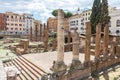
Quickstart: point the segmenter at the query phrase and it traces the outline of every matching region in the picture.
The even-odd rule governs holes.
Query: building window
[[[15,28],[15,30],[18,30],[18,28]]]
[[[90,15],[90,13],[87,14]]]
[[[11,27],[12,26],[15,24],[11,23]]]
[[[116,30],[116,31],[117,36],[120,32],[119,30]]]
[[[22,24],[19,24],[19,26],[22,26]]]
[[[14,33],[17,35],[17,32]]]
[[[88,20],[90,20],[90,17],[88,17]]]
[[[10,17],[13,18],[13,16]]]
[[[9,18],[9,16],[6,17]]]
[[[18,26],[18,24],[15,24],[15,26]]]
[[[13,28],[10,29],[13,30]]]
[[[32,20],[29,21],[32,22]]]
[[[117,20],[116,24],[118,24],[115,26],[120,27],[120,20]]]
[[[17,19],[17,16],[14,17]]]
[[[21,31],[21,28],[20,29]]]
[[[9,25],[9,23],[6,24]]]

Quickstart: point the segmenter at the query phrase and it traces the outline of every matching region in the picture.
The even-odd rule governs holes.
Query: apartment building
[[[110,14],[111,18],[110,23],[110,28],[109,26],[110,33],[119,34],[120,36],[120,9],[116,9],[111,13]]]
[[[25,21],[25,35],[27,35],[27,37],[30,33],[30,28],[32,27],[33,29],[34,23],[34,19],[32,14],[23,13],[25,14],[23,14]]]
[[[69,29],[72,33],[75,27],[76,28],[77,28],[78,33],[80,34],[85,33],[86,26],[86,22],[89,22],[91,13],[92,12],[91,9],[81,12],[78,12],[72,16],[70,17],[69,24],[70,28]]]
[[[48,20],[49,31],[52,32],[57,32],[57,27],[58,23],[57,25],[58,21],[56,17],[52,17],[48,18],[47,22]],[[67,31],[69,30],[69,18],[65,18],[64,21],[64,30]]]
[[[52,32],[56,32],[57,30],[57,18],[55,17],[52,17],[48,18],[47,22],[48,20],[49,31]]]
[[[92,10],[91,9],[87,10],[86,10],[78,14],[78,13],[74,15],[71,17],[69,22],[70,28],[69,28],[71,32],[72,30],[71,29],[75,27],[79,28],[78,29],[78,31],[81,35],[81,33],[85,33],[86,31],[86,22],[89,22],[90,20],[90,16],[92,12]],[[109,32],[114,33],[115,33],[118,32],[116,33],[120,32],[120,9],[116,9],[115,7],[109,7],[109,16],[111,17],[109,25]]]
[[[24,35],[25,33],[25,19],[23,15],[18,14],[11,12],[7,12],[5,13],[6,17],[6,27],[7,29],[6,34],[9,35]]]
[[[0,13],[0,31],[2,31],[6,29],[6,23],[5,14],[4,13]]]
[[[69,30],[72,32],[74,32],[74,29],[77,28],[77,32],[82,33],[83,23],[83,19],[80,14],[77,14],[73,15],[71,18],[70,16],[69,26],[70,26]]]

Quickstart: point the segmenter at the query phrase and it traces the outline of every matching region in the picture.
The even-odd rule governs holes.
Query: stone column
[[[109,28],[107,23],[104,28],[104,37],[103,48],[103,52],[104,58],[106,61],[107,57],[108,51],[109,37]]]
[[[35,26],[35,41],[37,41],[38,29],[37,23]]]
[[[42,41],[42,24],[40,24],[40,41]]]
[[[114,57],[116,54],[116,37],[113,37],[113,39],[111,43],[111,47],[110,51],[111,55],[111,58],[116,58]]]
[[[79,60],[79,35],[77,31],[76,32],[76,28],[73,34],[73,56],[72,63],[70,68],[73,69],[80,69],[80,66],[81,62]]]
[[[30,29],[30,39],[32,42],[32,26]]]
[[[63,62],[64,58],[64,15],[63,11],[59,9],[58,12],[58,21],[57,34],[57,42],[58,40],[57,45],[58,45],[57,48],[58,53],[57,58],[58,63],[59,62]]]
[[[95,60],[99,60],[98,59],[100,52],[100,47],[101,41],[100,43],[101,39],[101,24],[99,23],[96,27],[96,35],[95,48]]]
[[[71,51],[71,45],[70,47],[71,39],[71,33],[72,32],[68,31],[68,43],[69,47],[68,45],[68,50]]]
[[[24,52],[26,53],[28,49],[29,44],[29,40],[23,40],[23,42]]]
[[[57,62],[56,60],[53,64],[52,70],[56,72],[58,71],[62,71],[66,70],[67,67],[64,63],[64,13],[62,9],[58,9],[58,20],[57,33]]]
[[[90,22],[87,22],[86,25],[86,40],[85,44],[86,42],[85,47],[85,62],[87,66],[90,61],[90,49],[91,37],[91,27]]]
[[[44,50],[45,52],[48,51],[48,23],[47,26],[45,29],[45,33],[44,46]]]
[[[43,42],[45,39],[45,28],[46,26],[44,22],[43,26],[44,30],[43,28]]]
[[[73,36],[73,60],[79,60],[79,36],[78,31],[77,33],[75,29]]]

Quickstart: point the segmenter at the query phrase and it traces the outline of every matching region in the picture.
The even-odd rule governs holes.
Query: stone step
[[[39,70],[34,66],[28,62],[26,61],[21,57],[19,57],[20,61],[21,59],[23,63],[24,62],[31,70],[31,72],[32,70],[34,74],[38,79],[41,75],[42,77],[41,71]]]
[[[22,74],[20,74],[17,76],[21,78],[18,80],[26,80],[28,78],[26,78],[24,73],[26,73],[20,70],[22,70],[20,66],[16,63],[14,62],[16,61],[11,61],[13,65],[15,65],[21,73]]]
[[[42,69],[31,62],[22,56],[21,56],[23,59],[29,63],[34,66],[39,70],[43,72],[41,73],[47,74],[47,72],[46,72]]]
[[[21,71],[23,74],[24,77],[26,78],[25,80],[35,80],[31,77],[31,75],[28,73],[29,71],[17,59],[14,59],[15,62],[21,68]],[[24,79],[23,80],[24,80]]]
[[[24,60],[24,63],[28,65],[30,67],[35,71],[36,71],[37,74],[39,74],[39,76],[42,76],[42,74],[46,74],[45,70],[44,72],[43,70],[32,63],[30,61],[26,60],[27,59],[23,57],[19,57],[23,62]]]
[[[31,67],[24,62],[24,61],[19,58],[17,60],[24,66],[33,79],[36,80],[39,78],[39,74],[38,76],[37,74],[34,70],[34,67]]]

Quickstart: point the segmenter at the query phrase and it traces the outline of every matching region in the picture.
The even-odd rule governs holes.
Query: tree
[[[70,12],[64,12],[65,14],[65,18],[68,18],[72,16],[72,13]]]
[[[101,6],[102,4],[101,10],[102,14],[101,12],[102,18],[101,16],[102,22],[101,21],[102,24],[102,32],[105,25],[106,23],[107,25],[110,21],[110,18],[108,8],[108,1],[106,0],[102,0]]]
[[[59,10],[53,10],[52,13],[53,16],[57,17],[58,11]]]
[[[67,18],[71,17],[72,15],[72,13],[70,12],[64,12],[64,17]],[[53,10],[52,13],[53,16],[57,17],[58,13],[58,11],[57,10]]]
[[[92,28],[91,29],[92,34],[96,33],[96,25],[99,23],[103,24],[102,25],[101,29],[103,32],[105,24],[108,24],[110,22],[110,18],[108,8],[108,1],[106,0],[102,0],[102,3],[101,0],[94,0],[93,6],[92,9],[91,19],[90,20]]]
[[[92,34],[96,33],[96,25],[101,22],[101,0],[94,0],[93,6],[92,9],[92,13],[90,17],[91,26],[91,30]]]

